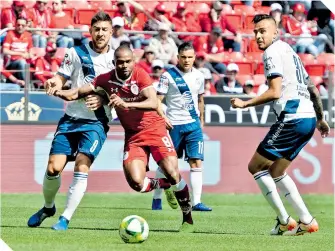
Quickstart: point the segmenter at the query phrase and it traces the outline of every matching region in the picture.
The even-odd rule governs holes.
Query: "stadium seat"
[[[317,62],[321,64],[333,65],[335,60],[335,55],[332,53],[324,53],[320,54],[317,58]]]
[[[177,9],[178,2],[164,2],[165,8],[166,6],[166,11],[169,12],[175,13]]]
[[[258,86],[266,82],[266,76],[265,78],[264,74],[255,74],[253,77],[254,82],[255,86]]]
[[[232,12],[233,11],[231,6],[227,4],[222,4],[222,9],[223,7],[222,12],[224,14],[231,14]]]
[[[251,62],[239,61],[241,62],[234,62],[238,65],[239,69],[239,74],[249,74],[254,72],[254,64]]]
[[[64,12],[74,20],[75,18],[75,9],[73,8],[66,8],[62,10],[64,11]]]
[[[235,5],[234,8],[235,13],[242,13],[244,15],[253,15],[255,14],[255,10],[252,6],[242,5]]]
[[[106,10],[111,10],[116,9],[113,5],[111,1],[107,0],[103,1],[90,1],[90,4],[93,9]]]
[[[264,66],[263,62],[260,62],[256,64],[255,74],[264,74]]]
[[[91,5],[86,2],[88,1],[84,0],[80,0],[78,1],[72,0],[68,1],[66,1],[66,4],[64,8],[72,8],[77,10],[82,9],[90,9],[91,7]]]
[[[86,25],[90,25],[91,21],[91,18],[96,14],[98,10],[96,9],[79,9],[77,12],[77,24]]]
[[[249,42],[248,52],[261,52],[263,51],[259,49],[257,44],[254,38],[252,39],[250,39]]]
[[[312,55],[311,54],[299,53],[298,55],[305,66],[307,64],[311,64],[315,63],[315,57]]]
[[[33,8],[36,3],[36,1],[32,0],[26,0],[28,1],[24,1],[26,9],[27,8],[28,9]]]
[[[209,13],[210,11],[210,6],[209,8],[208,4],[204,3],[191,3],[193,4],[189,4],[187,8],[191,13],[193,12],[194,14]]]
[[[263,52],[247,52],[245,55],[248,60],[251,61],[255,61],[256,63],[261,62],[262,62]]]
[[[267,6],[258,6],[260,7],[256,8],[256,11],[260,14],[269,14],[271,10],[271,7]]]
[[[68,48],[57,48],[56,52],[54,57],[58,59],[59,59],[63,60],[65,55],[66,49]]]
[[[229,62],[243,61],[245,59],[244,55],[240,52],[233,52],[229,53],[226,53],[225,56],[225,60],[223,60]]]
[[[236,77],[237,81],[238,80],[243,86],[247,80],[252,80],[252,76],[248,74],[246,75],[241,74],[237,74]]]
[[[254,27],[254,23],[253,25],[252,21],[254,17],[254,14],[250,14],[252,15],[246,15],[245,19],[244,20],[244,28],[247,29],[253,29]]]
[[[150,12],[153,12],[155,8],[158,3],[157,1],[139,1],[138,3],[142,5],[144,9]]]
[[[316,86],[323,82],[323,80],[321,76],[310,76],[311,79],[315,86]]]
[[[225,15],[228,21],[235,29],[240,30],[242,28],[243,24],[243,16],[240,14],[227,14]]]
[[[317,64],[318,63],[314,64],[309,64],[305,65],[305,68],[307,72],[310,76],[323,76],[324,73],[326,69],[326,65],[322,64]]]

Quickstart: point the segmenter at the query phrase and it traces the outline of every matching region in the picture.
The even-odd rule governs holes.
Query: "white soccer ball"
[[[146,221],[146,220],[139,216],[135,215],[131,215],[123,219],[120,225],[119,230],[119,234],[122,239],[125,243],[141,243],[145,241],[148,237],[149,233],[149,227]]]

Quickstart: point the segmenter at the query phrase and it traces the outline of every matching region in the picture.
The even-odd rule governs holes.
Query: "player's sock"
[[[186,222],[190,224],[193,224],[193,221],[191,213],[192,209],[188,187],[186,183],[182,178],[179,183],[176,184],[171,186],[180,207],[182,211],[183,215],[183,222]]]
[[[45,202],[44,206],[47,208],[51,208],[55,205],[54,204],[55,197],[60,187],[61,183],[61,179],[60,175],[54,176],[49,176],[48,177],[47,172],[44,177],[43,186],[43,193]]]
[[[194,206],[201,202],[201,198],[203,181],[202,169],[201,167],[199,168],[191,168],[190,171],[190,183],[192,191],[192,195],[193,201],[192,199],[193,206]]]
[[[309,212],[297,188],[294,182],[289,175],[285,173],[285,174],[279,177],[275,178],[274,179],[275,182],[280,191],[285,197],[292,206],[298,215],[300,219],[303,223],[307,224],[311,222],[313,218],[311,214]]]
[[[61,215],[64,217],[68,220],[70,221],[72,216],[77,208],[85,193],[87,188],[87,179],[88,175],[87,173],[79,172],[75,172],[74,171],[72,184],[70,186],[68,191],[67,200],[66,206],[63,214]]]
[[[160,189],[156,189],[154,190],[153,199],[162,199],[162,197],[163,189],[159,188]],[[155,179],[156,178],[165,178],[165,176],[159,166],[156,171]]]
[[[262,192],[262,193],[268,202],[275,211],[278,217],[278,218],[282,224],[286,224],[289,216],[284,206],[276,187],[276,185],[274,181],[268,171],[267,170],[265,171],[261,171],[254,174],[254,178],[260,188]]]
[[[140,192],[142,193],[146,193],[151,191],[155,189],[160,189],[158,188],[166,189],[171,187],[171,185],[166,178],[151,178],[145,177],[143,184],[143,186]]]

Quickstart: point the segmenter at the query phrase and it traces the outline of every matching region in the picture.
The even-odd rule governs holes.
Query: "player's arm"
[[[198,97],[198,104],[199,114],[200,112],[199,116],[202,128],[204,125],[204,94],[199,94]]]
[[[329,133],[330,129],[328,123],[324,120],[323,107],[319,92],[315,85],[314,84],[308,76],[304,81],[307,86],[308,91],[310,94],[310,100],[312,101],[316,115],[317,121],[317,128],[320,132],[322,137],[327,137]]]
[[[164,118],[165,116],[164,111],[163,113],[162,103],[165,97],[164,95],[159,95],[158,93],[157,98],[158,105],[157,108],[157,112],[160,116]]]
[[[44,84],[45,89],[47,94],[50,95],[54,95],[54,94],[57,90],[61,90],[67,81],[67,80],[64,76],[57,74],[55,76],[50,79],[47,80]]]
[[[54,96],[56,96],[62,99],[67,101],[71,101],[75,100],[80,99],[94,92],[94,88],[91,84],[87,84],[79,88],[76,88],[68,90],[57,90],[54,94]]]
[[[277,76],[273,78],[268,78],[269,88],[268,90],[261,95],[257,97],[244,101],[238,98],[232,98],[231,101],[233,108],[243,108],[260,105],[278,99],[281,95],[282,78],[283,77]]]

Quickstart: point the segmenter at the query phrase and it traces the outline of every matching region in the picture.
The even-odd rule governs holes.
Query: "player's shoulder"
[[[65,51],[64,59],[71,59],[69,60],[79,59],[79,57],[75,49],[75,47],[70,47],[72,48],[67,48]]]
[[[286,49],[289,45],[285,42],[281,40],[278,40],[276,41],[267,48],[264,52],[263,57],[267,56],[265,55],[276,54],[280,54],[280,52]]]
[[[192,71],[193,75],[197,78],[204,78],[204,74],[199,70],[195,68],[193,68]]]

